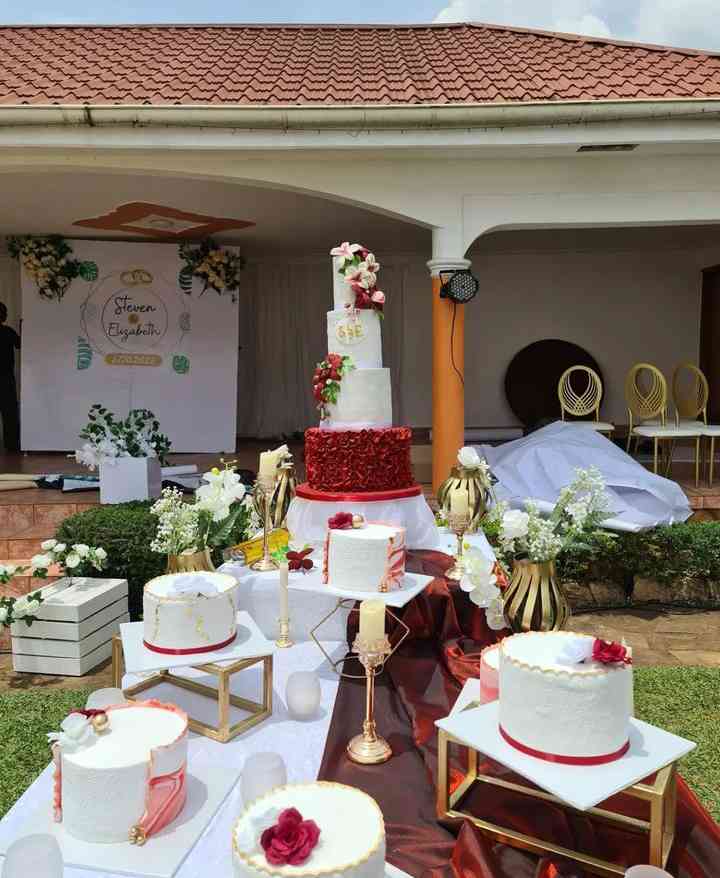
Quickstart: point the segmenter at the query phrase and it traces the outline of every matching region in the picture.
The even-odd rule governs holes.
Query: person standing
[[[20,452],[20,442],[18,404],[15,374],[15,351],[20,349],[20,337],[17,332],[6,324],[8,313],[6,305],[0,301],[0,415],[2,419],[4,448],[6,453]]]

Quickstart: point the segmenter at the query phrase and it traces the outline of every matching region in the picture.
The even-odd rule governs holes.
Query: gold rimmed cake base
[[[139,683],[122,691],[129,701],[137,700],[134,696],[160,685],[165,684],[203,696],[218,703],[218,723],[214,726],[189,716],[188,725],[191,730],[221,743],[225,743],[272,716],[272,694],[273,660],[272,654],[260,657],[245,658],[220,664],[212,662],[196,664],[191,667],[217,678],[217,687],[204,684],[192,679],[178,675],[169,670],[156,671]],[[259,663],[263,664],[262,702],[258,702],[235,695],[230,692],[230,684],[233,676]],[[112,637],[112,686],[121,689],[124,672],[124,656],[121,636],[117,634]],[[230,710],[231,706],[242,710],[250,715],[235,723],[230,723]]]
[[[480,752],[464,744],[446,731],[438,729],[438,769],[436,805],[438,821],[449,827],[456,827],[466,819],[491,838],[509,846],[541,855],[550,855],[569,859],[580,864],[590,873],[608,878],[625,875],[628,866],[601,859],[585,852],[573,850],[477,817],[462,809],[462,802],[476,784],[484,784],[490,789],[494,788],[511,791],[561,807],[566,810],[633,832],[648,835],[648,864],[662,868],[666,866],[675,835],[677,794],[675,761],[656,771],[653,781],[635,783],[615,794],[631,797],[649,804],[649,820],[632,817],[605,808],[594,807],[580,812],[558,797],[527,783],[513,781],[480,771]],[[467,753],[467,766],[463,780],[450,791],[450,745],[465,749]],[[466,705],[465,710],[481,706],[477,700]]]

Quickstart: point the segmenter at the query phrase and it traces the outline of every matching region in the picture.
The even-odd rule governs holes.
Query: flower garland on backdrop
[[[338,395],[340,391],[342,378],[355,367],[351,357],[346,355],[342,356],[335,353],[328,353],[327,358],[317,364],[312,377],[313,394],[322,421],[329,417],[328,405],[337,403]]]
[[[54,539],[50,539],[41,543],[42,552],[33,556],[28,567],[10,564],[0,565],[0,585],[5,585],[11,581],[14,576],[29,574],[33,578],[47,579],[49,567],[58,566],[69,576],[86,576],[105,567],[108,553],[102,548],[79,544],[69,546]],[[44,601],[40,590],[19,598],[11,597],[0,597],[0,626],[8,627],[18,621],[23,621],[30,627],[37,618],[37,612]]]
[[[185,264],[178,274],[178,282],[181,290],[187,295],[191,294],[193,277],[199,278],[204,284],[201,295],[211,288],[221,295],[226,292],[232,294],[232,301],[236,302],[237,298],[234,294],[239,290],[240,274],[245,264],[244,259],[238,254],[219,246],[211,239],[207,239],[196,245],[186,242],[179,245],[179,257]]]
[[[361,244],[352,244],[344,242],[330,251],[332,256],[338,258],[338,272],[350,287],[355,296],[354,304],[350,304],[346,307],[361,310],[375,310],[382,319],[385,300],[385,294],[377,288],[377,276],[380,266],[373,254]]]
[[[7,238],[7,245],[10,256],[20,260],[23,267],[37,285],[40,296],[49,300],[61,301],[72,281],[79,276],[90,283],[98,278],[98,267],[94,261],[82,261],[74,258],[72,246],[62,236],[35,237],[29,236],[12,236]]]
[[[160,423],[152,412],[146,409],[132,409],[124,420],[119,419],[111,412],[99,404],[94,404],[88,412],[89,422],[78,435],[87,442],[73,454],[76,461],[93,471],[102,463],[111,463],[119,458],[134,457],[157,457],[163,465],[172,445],[167,435],[160,432]]]
[[[563,552],[590,548],[589,542],[613,540],[614,536],[601,528],[602,522],[612,515],[603,477],[598,469],[592,466],[586,469],[576,468],[574,480],[561,491],[554,507],[548,516],[543,516],[533,500],[525,500],[525,510],[509,509],[507,503],[501,502],[495,505],[482,521],[482,527],[502,564],[510,567],[515,560],[528,560],[532,562],[553,561]]]
[[[215,468],[203,475],[205,483],[197,489],[193,502],[185,502],[182,492],[175,488],[164,488],[160,497],[151,507],[151,511],[158,519],[158,526],[155,538],[151,543],[151,550],[159,554],[178,555],[222,548],[245,541],[256,533],[262,526],[255,510],[251,493],[242,482],[234,466],[226,464],[223,469]]]

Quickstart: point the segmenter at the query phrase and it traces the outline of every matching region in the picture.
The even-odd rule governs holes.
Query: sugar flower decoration
[[[218,589],[217,585],[206,577],[200,574],[186,574],[175,578],[172,583],[171,590],[174,595],[194,595],[207,597],[211,597],[218,594]]]
[[[594,642],[592,638],[588,637],[569,637],[564,639],[564,642],[558,658],[560,664],[571,666],[591,661],[593,654],[593,648]]]
[[[596,638],[592,647],[592,660],[604,664],[631,664],[632,660],[629,649],[623,644],[617,642],[604,640]]]
[[[320,829],[313,820],[304,820],[301,814],[294,808],[289,808],[281,812],[277,823],[264,831],[261,836],[260,843],[264,851],[267,862],[273,865],[285,865],[298,866],[306,862],[318,842],[320,835]]]
[[[353,515],[348,512],[338,512],[328,520],[328,529],[349,529],[353,527]]]
[[[348,260],[352,260],[355,253],[362,249],[362,245],[358,244],[351,244],[348,242],[344,242],[330,250],[330,255]]]
[[[305,573],[313,568],[313,561],[308,557],[313,551],[312,546],[299,551],[287,551],[286,556],[289,571],[299,570]]]
[[[74,713],[66,717],[61,724],[61,732],[48,733],[47,737],[49,742],[58,744],[65,753],[72,753],[87,748],[94,743],[96,735],[90,718]]]
[[[465,573],[460,582],[461,589],[468,593],[471,601],[480,607],[487,608],[492,601],[500,596],[500,591],[497,585],[497,578],[495,574],[495,562],[476,551],[470,551],[465,555],[464,560]]]
[[[242,821],[242,826],[237,829],[236,842],[239,849],[248,856],[252,856],[262,851],[260,840],[263,833],[277,822],[281,809],[273,806],[258,810],[253,815],[249,815],[247,819]]]

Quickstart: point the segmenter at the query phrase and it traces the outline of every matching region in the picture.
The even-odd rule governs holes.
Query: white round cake
[[[329,417],[321,422],[321,428],[338,430],[380,428],[392,426],[392,412],[390,370],[386,368],[357,368],[346,373],[342,379],[336,403],[327,403]]]
[[[350,356],[356,368],[369,369],[382,367],[382,347],[380,319],[374,310],[351,310],[344,309],[327,312],[328,351],[342,355]]]
[[[251,804],[239,818],[232,832],[232,857],[235,878],[265,878],[269,876],[296,876],[300,878],[385,878],[385,833],[383,816],[375,800],[358,789],[337,783],[317,782],[278,788]],[[262,843],[263,834],[278,823],[286,809],[296,809],[304,821],[314,821],[317,842],[310,850],[300,842],[295,846],[302,861],[296,865],[272,861],[277,859]]]
[[[72,728],[52,736],[56,741],[53,747],[55,767],[55,818],[69,834],[84,841],[100,843],[126,842],[132,838],[140,843],[173,820],[184,806],[186,793],[185,774],[187,755],[188,721],[186,714],[177,707],[151,700],[106,708],[108,729],[94,733],[91,720],[72,714],[66,721],[75,720]]]
[[[569,631],[519,633],[503,640],[500,646],[499,681],[499,723],[501,735],[513,746],[529,755],[570,764],[599,764],[620,758],[627,751],[630,722],[633,712],[633,678],[631,664],[622,661],[603,663],[591,660],[595,638]]]
[[[238,584],[233,576],[211,572],[193,572],[191,573],[168,574],[155,578],[146,584],[143,597],[144,625],[144,642],[146,647],[154,651],[172,654],[187,654],[207,652],[229,645],[236,637],[237,592]]]
[[[323,563],[323,582],[337,588],[373,592],[384,592],[401,589],[405,571],[406,549],[404,528],[382,523],[366,523],[362,527],[345,529],[328,529],[324,546]]]

